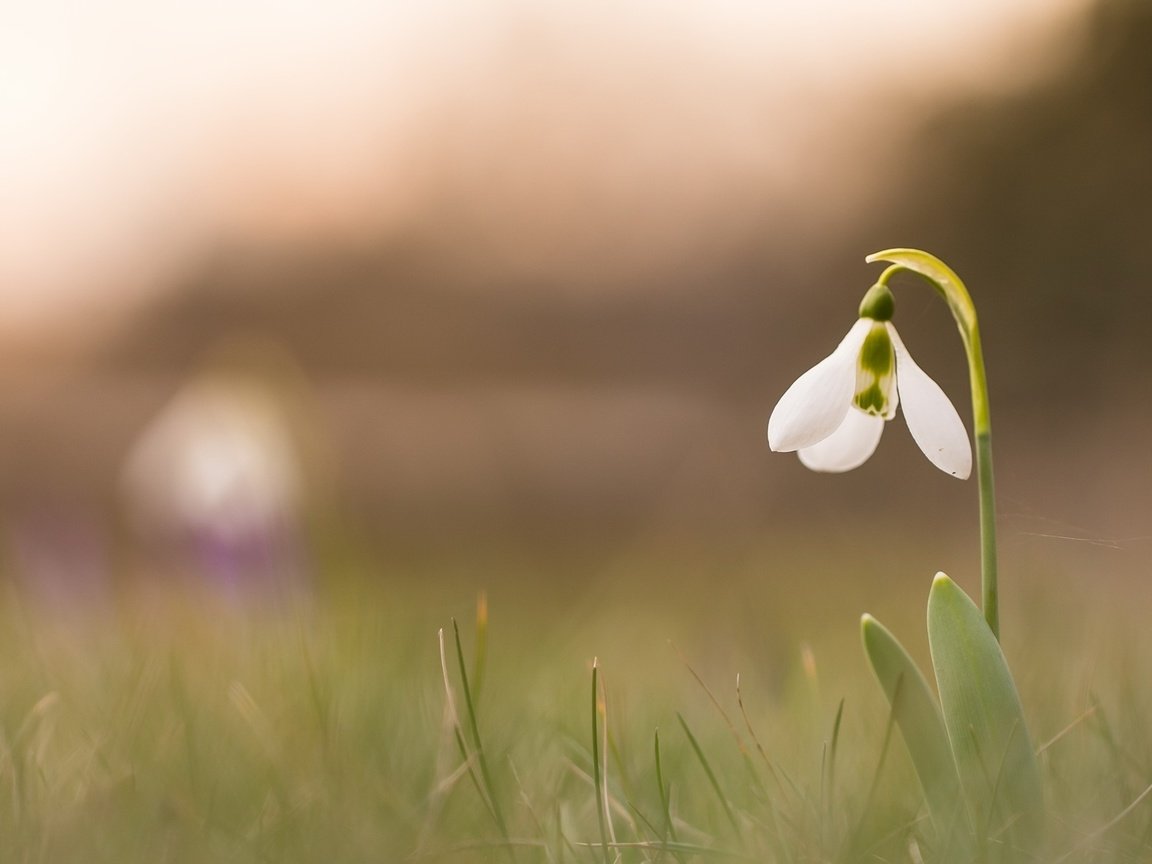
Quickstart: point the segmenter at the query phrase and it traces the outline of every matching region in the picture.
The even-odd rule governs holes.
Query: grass
[[[917,782],[857,643],[855,619],[862,610],[882,612],[915,651],[923,649],[922,605],[929,578],[887,582],[866,571],[850,583],[823,577],[783,580],[762,560],[731,563],[728,583],[691,577],[716,565],[714,555],[687,559],[630,558],[631,575],[550,584],[531,561],[408,564],[370,579],[342,577],[293,600],[254,597],[239,605],[188,592],[128,592],[97,613],[43,608],[11,589],[0,613],[0,862],[366,862],[420,861],[593,862],[819,862],[947,860],[929,841]],[[1152,638],[1130,596],[1095,600],[1036,581],[1006,595],[1007,648],[1040,749],[1050,821],[1047,862],[1145,861],[1152,854],[1152,702]],[[787,567],[842,573],[828,562],[792,562]],[[475,606],[480,583],[491,589],[491,609]],[[1013,860],[992,847],[987,860]]]

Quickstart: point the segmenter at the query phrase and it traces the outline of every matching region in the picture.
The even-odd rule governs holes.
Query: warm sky
[[[0,0],[0,336],[32,338],[61,323],[86,321],[93,310],[115,310],[158,289],[212,244],[272,244],[304,238],[353,243],[421,219],[429,195],[472,190],[493,206],[484,219],[540,221],[535,204],[514,203],[553,181],[557,197],[580,188],[577,206],[611,204],[632,183],[642,196],[671,185],[683,190],[673,207],[686,208],[750,177],[776,195],[802,194],[811,176],[831,177],[837,148],[857,145],[834,135],[843,114],[871,115],[890,125],[903,104],[914,106],[945,89],[1002,87],[1041,68],[1051,46],[1067,43],[1075,14],[1088,0],[711,0],[460,0],[331,2],[176,0]],[[884,92],[899,93],[904,102],[880,101]]]

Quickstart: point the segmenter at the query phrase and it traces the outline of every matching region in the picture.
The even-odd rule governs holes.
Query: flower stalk
[[[992,460],[990,412],[986,375],[976,309],[964,284],[950,268],[937,258],[923,251],[906,248],[898,248],[881,251],[865,258],[870,263],[881,261],[891,264],[882,274],[877,284],[886,285],[892,275],[904,269],[919,274],[930,282],[948,305],[958,326],[967,356],[972,402],[979,499],[983,614],[992,632],[999,640],[998,577],[994,484]]]

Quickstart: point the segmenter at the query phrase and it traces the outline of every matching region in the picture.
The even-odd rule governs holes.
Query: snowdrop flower
[[[798,378],[780,399],[768,422],[768,439],[772,451],[797,452],[802,463],[813,471],[844,472],[860,466],[871,456],[879,442],[885,422],[893,418],[900,403],[913,439],[931,462],[946,473],[964,479],[970,475],[972,458],[968,435],[952,403],[937,384],[915,364],[890,320],[894,310],[893,296],[885,284],[878,284],[868,291],[860,307],[860,317],[833,353]]]

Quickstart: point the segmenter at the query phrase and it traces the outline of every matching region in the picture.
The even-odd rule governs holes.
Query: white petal
[[[850,408],[854,392],[857,360],[860,349],[872,323],[870,319],[859,319],[832,354],[800,376],[783,395],[773,411],[768,423],[768,439],[771,449],[780,452],[789,452],[813,445],[831,435],[841,424]]]
[[[902,401],[903,412],[910,431],[917,444],[931,462],[946,473],[964,479],[970,475],[972,463],[971,447],[966,430],[955,408],[942,390],[912,359],[893,326],[889,323],[897,364],[897,385]]]
[[[798,455],[802,463],[811,470],[827,472],[845,472],[860,466],[870,457],[877,447],[885,422],[882,417],[868,414],[853,407],[847,414],[840,427],[829,437],[812,446],[799,450]]]

